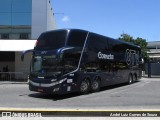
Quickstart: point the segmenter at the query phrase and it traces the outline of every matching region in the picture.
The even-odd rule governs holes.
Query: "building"
[[[147,63],[145,63],[145,74],[151,73],[149,74],[152,76],[159,76],[160,74],[160,41],[155,41],[151,42],[148,42],[147,48],[150,50],[147,52],[149,56],[149,62]],[[149,71],[151,72],[148,72]]]
[[[31,57],[31,53],[27,55],[24,62],[21,62],[20,58],[22,50],[23,51],[29,49],[33,49],[36,40],[41,33],[45,31],[52,30],[56,28],[52,8],[50,2],[50,0],[0,0],[0,57],[0,73],[1,71],[0,78],[2,73],[6,71],[4,70],[7,66],[7,71],[14,74],[15,77],[15,74],[29,73],[29,66]]]
[[[156,62],[160,62],[160,41],[156,41],[152,42],[148,42],[147,48],[149,49],[148,53],[150,60],[151,61]]]

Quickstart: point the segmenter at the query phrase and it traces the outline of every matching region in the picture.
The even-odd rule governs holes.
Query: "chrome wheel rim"
[[[81,92],[84,92],[88,90],[88,85],[87,81],[83,81],[81,84],[81,88],[80,86]]]

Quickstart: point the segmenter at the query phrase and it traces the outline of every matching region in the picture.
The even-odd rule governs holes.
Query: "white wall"
[[[31,57],[32,53],[27,53],[24,58],[24,61],[21,61],[21,52],[16,52],[15,55],[15,72],[29,72],[30,70],[30,65]]]
[[[49,0],[32,0],[32,29],[31,27],[32,31],[31,29],[32,32],[31,39],[37,39],[38,37],[42,32],[55,29],[55,22],[52,10],[51,11],[51,6],[49,2]]]
[[[36,40],[2,40],[4,39],[0,40],[0,51],[24,51],[29,49],[33,49],[36,42]]]
[[[55,17],[53,15],[53,10],[51,5],[48,1],[47,4],[47,30],[51,30],[56,29]]]

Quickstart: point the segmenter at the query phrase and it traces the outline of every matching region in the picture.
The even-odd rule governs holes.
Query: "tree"
[[[135,40],[132,36],[131,36],[127,34],[124,34],[124,33],[120,35],[119,39],[124,41],[127,42],[137,45],[141,47],[141,52],[144,59],[146,62],[149,58],[149,57],[147,53],[147,51],[149,51],[147,48],[147,43],[145,39],[137,37]]]
[[[121,40],[126,41],[124,42],[129,42],[133,44],[134,44],[133,41],[134,41],[133,37],[127,34],[123,34],[125,33],[121,34],[122,35],[118,38]]]
[[[149,51],[147,48],[147,44],[146,40],[138,37],[138,38],[134,40],[134,44],[140,46],[141,47],[141,51],[144,59],[145,61],[149,59],[149,57],[147,53],[147,51]]]

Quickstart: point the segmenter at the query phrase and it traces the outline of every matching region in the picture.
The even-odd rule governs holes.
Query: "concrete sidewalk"
[[[7,84],[28,84],[28,82],[24,81],[0,81],[0,85]]]
[[[160,77],[153,77],[149,78],[147,77],[143,77],[139,80],[159,80],[160,82]]]

